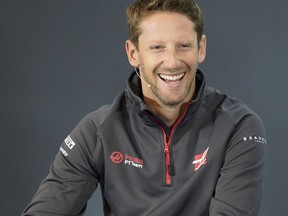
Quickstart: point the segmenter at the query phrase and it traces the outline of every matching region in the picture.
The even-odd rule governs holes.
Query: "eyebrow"
[[[188,41],[182,40],[182,41],[180,40],[175,42],[175,44],[188,44],[195,45],[197,42],[197,40],[193,40],[195,39],[191,40],[186,40]],[[153,44],[168,44],[164,41],[158,40],[150,40],[146,41],[146,44],[150,45]]]

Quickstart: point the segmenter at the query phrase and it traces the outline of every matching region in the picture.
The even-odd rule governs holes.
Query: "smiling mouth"
[[[181,80],[182,80],[185,75],[185,72],[182,73],[177,75],[171,75],[159,74],[159,77],[163,80],[169,82],[177,82]]]

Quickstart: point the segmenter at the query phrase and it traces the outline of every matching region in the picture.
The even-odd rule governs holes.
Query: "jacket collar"
[[[143,98],[141,82],[140,78],[137,76],[135,72],[132,72],[129,77],[127,84],[127,94],[136,108],[138,113],[142,118],[145,122],[147,124],[156,124],[154,123],[156,122],[151,119],[151,115],[160,122],[162,122],[159,118],[159,117],[154,114],[148,106],[144,103]],[[190,116],[196,112],[200,106],[202,100],[205,87],[205,77],[203,73],[198,69],[197,68],[196,77],[196,98],[191,101],[188,105],[187,111],[185,115],[184,119]]]

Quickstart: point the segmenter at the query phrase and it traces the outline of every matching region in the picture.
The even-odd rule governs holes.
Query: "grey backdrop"
[[[20,1],[8,0],[1,0],[0,5],[0,130],[1,149],[0,154],[1,174],[0,215],[18,215],[29,202],[40,182],[46,175],[61,142],[84,115],[96,109],[103,104],[111,102],[120,90],[125,87],[126,79],[131,70],[125,55],[124,44],[127,34],[125,9],[131,0],[89,0],[85,1],[73,0],[24,0]],[[288,35],[288,4],[287,0],[220,0],[214,1],[198,0],[206,20],[205,32],[208,38],[208,54],[205,63],[200,66],[206,75],[208,83],[231,95],[242,99],[262,117],[266,127],[268,138],[268,145],[265,188],[261,216],[280,216],[287,215],[288,186],[287,155],[287,116],[288,105],[287,101]],[[96,192],[89,202],[86,216],[102,215],[100,194]]]

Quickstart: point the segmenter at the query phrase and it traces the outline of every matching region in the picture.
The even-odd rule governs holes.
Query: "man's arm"
[[[94,124],[88,119],[84,119],[65,140],[61,145],[60,150],[51,166],[49,174],[42,182],[37,192],[34,196],[31,203],[27,206],[22,215],[23,216],[50,216],[54,215],[69,216],[78,216],[83,215],[86,207],[86,203],[96,189],[98,181],[98,175],[96,174],[93,157],[96,155],[94,153],[97,140]]]
[[[266,142],[265,131],[262,122],[257,115],[248,115],[241,120],[236,126],[233,134],[227,149],[224,163],[220,173],[215,192],[215,196],[212,198],[210,206],[210,216],[254,216],[258,215],[262,197],[263,184]]]

